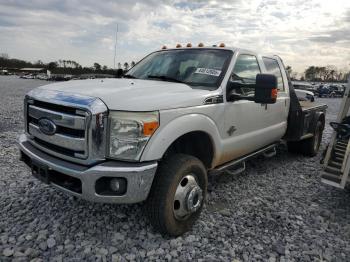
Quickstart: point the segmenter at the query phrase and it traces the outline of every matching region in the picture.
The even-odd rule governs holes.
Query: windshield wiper
[[[127,74],[122,77],[124,78],[136,79],[138,78],[134,76],[129,74]]]
[[[160,80],[173,82],[182,83],[186,84],[186,83],[180,80],[170,77],[163,75],[148,75],[147,78],[152,79],[160,79]]]

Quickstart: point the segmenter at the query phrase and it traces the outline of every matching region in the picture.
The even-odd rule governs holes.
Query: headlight
[[[139,160],[142,152],[147,142],[159,126],[159,116],[158,112],[127,112],[111,111],[109,118],[110,133],[109,142],[109,156],[113,158],[124,160]]]

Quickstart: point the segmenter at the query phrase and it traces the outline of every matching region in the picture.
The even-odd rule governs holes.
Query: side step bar
[[[210,174],[215,175],[222,173],[224,171],[230,174],[238,174],[244,171],[245,169],[245,161],[258,156],[260,155],[264,155],[266,157],[271,157],[275,155],[276,155],[276,148],[280,143],[278,142],[273,144],[272,144],[252,153],[224,164],[210,171]]]

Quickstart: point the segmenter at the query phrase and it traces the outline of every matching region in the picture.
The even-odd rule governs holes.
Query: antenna
[[[116,52],[117,44],[118,30],[118,22],[116,25],[116,32],[115,39],[114,54],[114,69],[116,69]]]

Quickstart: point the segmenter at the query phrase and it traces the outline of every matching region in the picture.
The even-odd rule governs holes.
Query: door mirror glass
[[[256,79],[255,90],[254,101],[255,103],[268,104],[272,104],[276,102],[277,98],[278,91],[277,86],[277,79],[275,75],[269,74],[257,74]]]

